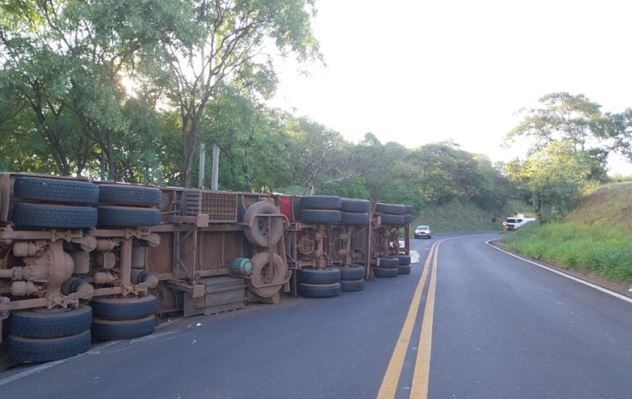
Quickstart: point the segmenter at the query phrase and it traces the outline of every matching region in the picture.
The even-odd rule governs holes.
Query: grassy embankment
[[[601,277],[621,282],[632,282],[632,200],[632,183],[619,183],[603,186],[582,198],[575,209],[560,222],[542,225],[534,224],[525,227],[514,233],[505,234],[502,241],[511,248],[529,257],[552,263],[567,269],[575,269],[583,272],[594,273]]]
[[[501,224],[505,217],[519,212],[530,211],[525,205],[517,202],[511,202],[503,209],[496,211],[488,211],[484,210],[472,203],[466,202],[455,201],[441,206],[431,206],[423,208],[416,219],[411,226],[412,229],[419,224],[425,224],[429,225],[434,233],[449,232],[469,232],[491,230],[499,230]]]

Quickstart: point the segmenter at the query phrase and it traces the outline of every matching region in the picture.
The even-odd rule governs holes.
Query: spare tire
[[[321,269],[306,268],[298,270],[298,281],[302,283],[315,284],[326,284],[338,282],[341,280],[341,270],[337,268],[331,268],[327,267],[329,268]]]
[[[99,187],[99,202],[105,204],[129,206],[146,206],[150,207],[160,205],[162,200],[162,192],[159,188],[147,186],[120,184],[101,184]]]
[[[268,225],[268,217],[262,217],[261,214],[279,214],[280,210],[272,203],[267,201],[260,201],[252,204],[247,208],[244,217],[244,221],[247,225],[244,233],[249,242],[255,245],[262,247],[273,246],[277,244],[283,235],[283,218],[274,216]]]
[[[337,196],[305,196],[300,198],[300,207],[303,209],[325,209],[340,210],[342,205],[342,199]]]
[[[369,212],[370,203],[368,200],[343,198],[342,200],[341,211],[346,212],[365,213]]]
[[[375,212],[390,214],[395,215],[402,215],[406,213],[406,209],[404,205],[394,204],[377,203],[375,208]]]
[[[23,228],[27,229],[32,228],[85,229],[95,227],[97,223],[97,209],[90,207],[59,205],[32,203],[14,202],[13,206],[12,219],[15,226],[19,228]]]
[[[305,209],[304,209],[299,212],[299,221],[306,223],[316,223],[314,224],[323,223],[327,224],[332,223],[340,223],[342,219],[342,212],[335,210]]]
[[[251,257],[251,261],[253,265],[253,270],[247,282],[248,288],[252,293],[262,298],[270,298],[278,294],[287,277],[288,270],[287,265],[282,257],[278,253],[260,252]]]
[[[48,178],[17,176],[14,181],[13,192],[15,198],[25,200],[49,202],[57,202],[67,204],[92,205],[98,203],[99,193],[99,186],[87,181]]]
[[[356,213],[342,212],[342,218],[341,220],[343,224],[350,225],[368,225],[369,221],[369,213]]]

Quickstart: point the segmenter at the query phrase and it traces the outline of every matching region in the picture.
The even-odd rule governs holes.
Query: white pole
[[[200,154],[199,159],[198,188],[201,188],[200,189],[204,187],[205,167],[205,144],[202,143],[200,146]]]
[[[215,190],[214,191],[218,190],[219,165],[219,147],[215,145],[213,146],[212,155],[212,175],[211,190]]]

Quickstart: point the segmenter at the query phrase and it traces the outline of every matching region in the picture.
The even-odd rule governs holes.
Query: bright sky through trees
[[[396,141],[410,147],[436,141],[455,140],[464,150],[487,154],[494,161],[510,159],[520,153],[520,148],[504,149],[500,146],[506,133],[518,123],[517,110],[533,105],[540,96],[553,92],[581,93],[601,105],[605,111],[619,112],[632,105],[632,53],[628,51],[632,30],[632,2],[612,0],[571,1],[563,0],[500,1],[486,0],[475,1],[461,0],[433,1],[397,0],[319,0],[317,4],[318,14],[313,24],[327,66],[313,65],[307,67],[309,77],[299,73],[297,64],[286,60],[279,68],[280,86],[273,105],[296,109],[297,114],[306,115],[340,132],[348,139],[357,141],[367,132],[374,132],[381,141]],[[632,167],[611,161],[613,172],[632,173]]]

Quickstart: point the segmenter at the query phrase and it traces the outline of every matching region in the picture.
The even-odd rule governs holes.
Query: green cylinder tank
[[[233,274],[246,276],[251,274],[253,270],[253,265],[249,258],[236,258],[231,265],[231,271]]]

